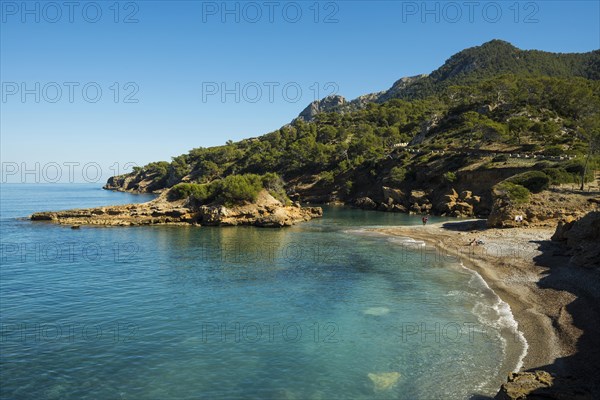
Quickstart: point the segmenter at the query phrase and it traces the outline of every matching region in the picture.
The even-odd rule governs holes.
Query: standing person
[[[423,226],[424,224],[425,226],[428,221],[428,218],[429,217],[426,216],[422,217]]]

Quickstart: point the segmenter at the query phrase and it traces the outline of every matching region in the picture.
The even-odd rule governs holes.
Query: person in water
[[[428,221],[428,218],[429,217],[426,216],[422,217],[423,226],[424,224],[425,226]]]

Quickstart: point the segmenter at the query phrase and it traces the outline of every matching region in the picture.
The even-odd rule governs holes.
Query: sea
[[[143,202],[151,200],[154,196],[104,191],[96,184],[1,184],[0,189],[0,399],[280,399],[287,400],[376,399],[464,399],[493,397],[508,373],[519,368],[527,347],[509,308],[476,273],[464,267],[461,261],[410,238],[390,237],[370,230],[374,228],[421,224],[421,217],[325,205],[323,218],[285,228],[171,226],[119,227],[83,227],[79,229],[26,219],[32,212]],[[442,218],[430,217],[430,223],[441,222]]]

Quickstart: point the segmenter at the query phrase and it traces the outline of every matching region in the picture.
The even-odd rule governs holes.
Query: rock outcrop
[[[472,191],[462,191],[459,196],[455,189],[451,189],[451,192],[443,196],[441,202],[438,204],[436,209],[440,212],[442,216],[465,217],[471,217],[475,215],[475,210],[481,201],[481,197],[473,195]]]
[[[522,372],[509,374],[507,383],[503,384],[501,388],[494,398],[496,400],[539,400],[543,399],[552,400],[593,400],[592,395],[575,380],[571,378],[555,377],[545,371],[537,370],[532,372]]]
[[[156,199],[146,203],[49,212],[42,212],[34,213],[30,218],[34,221],[45,221],[74,226],[87,225],[126,226],[163,224],[180,225],[188,224],[218,226],[251,225],[265,227],[281,227],[288,226],[322,216],[322,209],[318,207],[301,207],[297,205],[285,206],[270,195],[267,191],[263,190],[258,196],[256,202],[227,207],[220,204],[216,204],[197,206],[188,200],[168,201],[165,193]]]
[[[588,268],[600,268],[600,212],[593,211],[578,219],[568,218],[560,221],[558,225],[555,233],[552,237],[553,241],[563,242],[567,249],[568,254],[572,256],[570,260],[572,264]]]
[[[594,201],[590,201],[590,197],[583,194],[573,193],[569,194],[565,193],[558,193],[550,191],[530,195],[530,200],[522,204],[515,204],[509,200],[504,196],[494,193],[494,197],[492,209],[487,221],[488,228],[508,228],[522,226],[554,226],[560,221],[570,221],[582,217],[588,213],[599,209],[599,204]],[[524,219],[523,223],[519,223],[515,221],[515,215],[522,215]]]
[[[298,119],[300,119],[308,122],[312,121],[317,114],[326,112],[330,112],[335,111],[338,107],[343,106],[346,102],[345,97],[338,95],[330,95],[320,100],[316,100],[311,103],[299,114]]]

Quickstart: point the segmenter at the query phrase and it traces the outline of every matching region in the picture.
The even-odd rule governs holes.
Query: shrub
[[[565,153],[562,147],[563,146],[555,145],[553,146],[550,146],[546,148],[543,152],[544,155],[547,156],[559,156]]]
[[[555,163],[545,160],[534,163],[534,168],[537,169],[541,169],[541,170],[549,168],[553,168],[555,165]]]
[[[215,192],[220,200],[227,204],[234,204],[246,201],[252,202],[255,201],[259,193],[263,189],[263,185],[261,176],[254,174],[246,174],[242,175],[230,175],[223,179],[212,183],[211,186],[215,188]]]
[[[278,174],[274,173],[265,173],[261,178],[263,187],[270,191],[281,191],[284,187],[284,182],[282,178]]]
[[[288,197],[284,187],[284,182],[282,178],[278,174],[274,173],[266,173],[261,177],[263,186],[272,196],[285,205],[292,203]]]
[[[444,181],[448,182],[449,183],[455,182],[457,178],[456,174],[453,172],[449,171],[445,173],[444,172],[443,177]]]
[[[540,171],[530,171],[523,173],[519,174],[507,179],[507,181],[524,187],[530,191],[534,193],[538,193],[548,188],[550,184],[550,178],[544,173]]]
[[[537,144],[523,144],[522,146],[522,150],[526,152],[534,152],[540,149],[540,146]]]
[[[569,173],[573,176],[573,182],[580,182],[582,175],[585,169],[585,160],[571,160],[561,166]],[[595,163],[592,161],[588,166],[585,178],[585,182],[593,181],[594,175]]]
[[[500,154],[500,155],[495,156],[492,161],[495,162],[504,162],[508,161],[508,156],[504,154]]]
[[[556,168],[547,168],[542,171],[550,178],[550,183],[553,185],[557,185],[561,184],[574,182],[574,176],[563,168],[561,166]]]
[[[208,185],[193,183],[179,183],[171,188],[168,195],[173,200],[188,198],[192,198],[201,202],[205,202],[209,199],[210,195],[210,189]]]
[[[406,177],[406,173],[407,173],[406,169],[402,167],[396,166],[391,169],[390,174],[390,179],[392,183],[397,185],[398,184],[402,183]]]
[[[321,181],[326,184],[332,184],[334,181],[334,173],[330,171],[324,171],[320,173],[319,177]]]
[[[349,195],[352,191],[354,185],[353,181],[349,180],[345,182],[344,187],[344,193],[347,195]]]
[[[508,181],[504,181],[495,186],[495,190],[499,192],[508,198],[508,200],[515,204],[520,204],[528,202],[530,195],[530,191],[525,187]]]

